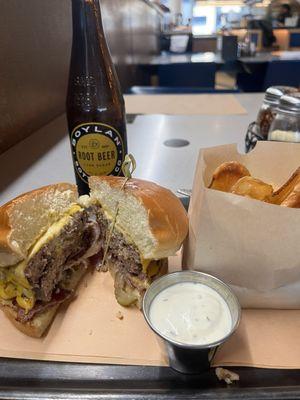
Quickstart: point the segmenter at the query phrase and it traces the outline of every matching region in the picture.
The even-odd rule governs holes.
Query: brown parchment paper
[[[237,331],[226,344],[221,347],[217,353],[213,365],[216,366],[244,366],[264,368],[295,369],[300,369],[300,342],[299,338],[300,320],[300,310],[248,310],[243,310],[241,323]],[[242,381],[242,374],[240,378]]]
[[[0,357],[88,363],[100,363],[134,365],[144,365],[167,366],[168,362],[164,349],[160,341],[148,327],[144,321],[142,314],[137,309],[126,309],[119,306],[116,302],[113,295],[113,282],[109,274],[94,273],[85,277],[80,288],[77,299],[67,307],[61,309],[47,335],[42,339],[35,339],[27,337],[14,328],[1,312],[0,315]],[[300,310],[243,310],[241,325],[235,334],[218,352],[214,361],[214,365],[231,366],[235,365],[270,368],[300,368],[300,343],[299,339],[300,323]],[[178,270],[182,259],[179,254],[170,260],[170,270]],[[119,310],[125,319],[119,320],[116,316]]]
[[[135,308],[123,308],[116,301],[114,295],[113,281],[109,273],[103,273],[93,272],[86,275],[80,285],[76,299],[69,305],[61,308],[46,336],[40,339],[30,338],[15,329],[1,311],[0,314],[0,357],[76,362],[139,365],[156,365],[161,366],[168,365],[168,361],[160,341],[145,322],[142,312]],[[180,269],[181,261],[181,252],[178,255],[169,259],[169,268],[170,272]],[[120,312],[123,319],[117,318]]]
[[[185,267],[213,274],[228,283],[235,291],[243,307],[252,308],[300,308],[300,210],[277,206],[248,198],[207,188],[214,170],[223,162],[234,160],[239,161],[245,165],[253,176],[272,184],[276,188],[286,181],[300,165],[300,147],[294,144],[274,142],[258,142],[256,148],[247,155],[239,154],[235,145],[227,145],[203,150],[200,154],[195,176],[193,191],[189,213],[190,220],[189,237],[186,243],[183,262]]]
[[[246,114],[246,110],[241,105],[237,99],[231,94],[201,94],[179,95],[169,95],[129,95],[125,96],[126,112],[134,114],[160,114],[183,115],[239,115]]]

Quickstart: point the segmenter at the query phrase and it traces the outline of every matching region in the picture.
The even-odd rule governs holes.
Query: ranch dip
[[[187,282],[183,282],[172,285],[161,291],[153,300],[150,307],[149,318],[153,326],[162,334],[171,340],[185,344],[200,345],[206,345],[217,341],[223,338],[230,333],[232,326],[232,317],[228,305],[221,295],[213,289],[201,283]]]

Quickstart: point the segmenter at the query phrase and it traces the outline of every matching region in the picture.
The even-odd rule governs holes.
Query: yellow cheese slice
[[[79,205],[75,204],[68,210],[68,211],[65,216],[64,216],[58,221],[51,225],[47,231],[39,238],[32,248],[29,255],[28,259],[31,259],[41,248],[44,245],[50,241],[59,234],[59,233],[63,228],[66,225],[71,221],[71,216],[77,212],[82,210],[82,209]]]

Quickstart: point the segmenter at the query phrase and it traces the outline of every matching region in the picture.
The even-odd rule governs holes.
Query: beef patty
[[[96,222],[92,216],[92,210],[84,210],[78,212],[73,215],[71,221],[63,227],[59,234],[49,242],[42,246],[40,250],[36,253],[28,263],[25,270],[25,275],[32,287],[36,295],[36,299],[45,302],[51,301],[54,290],[58,284],[64,277],[64,272],[72,267],[72,265],[86,253],[94,241],[99,229]]]
[[[114,229],[110,240],[107,254],[107,258],[113,262],[118,269],[124,270],[131,274],[138,276],[142,271],[142,267],[140,255],[138,249],[132,244],[127,242],[123,235],[115,229]],[[104,252],[106,244],[106,237],[109,226],[108,221],[101,209],[99,209],[97,213],[97,221],[99,225],[102,238],[101,242],[102,252]]]

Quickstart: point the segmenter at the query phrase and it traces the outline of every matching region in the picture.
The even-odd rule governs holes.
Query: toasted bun
[[[119,209],[116,222],[116,227],[120,228],[125,237],[127,237],[134,242],[144,259],[159,259],[167,257],[175,253],[180,247],[188,232],[188,220],[186,211],[178,198],[170,191],[154,183],[137,179],[132,179],[128,180],[123,191],[124,178],[108,176],[106,177],[91,177],[89,180],[92,201],[98,201],[110,218],[115,216],[117,205],[119,205]]]
[[[42,234],[49,228],[52,223],[59,219],[62,215],[78,197],[76,186],[66,183],[51,185],[29,192],[18,197],[6,204],[0,207],[0,267],[3,267],[16,264],[19,261],[26,258],[28,250],[37,239]]]
[[[226,192],[230,192],[234,184],[241,178],[246,176],[250,176],[250,173],[247,168],[238,162],[234,161],[229,161],[231,162],[226,162],[220,165],[215,171],[213,175],[212,180],[209,186],[209,188]]]
[[[31,320],[25,323],[17,321],[17,314],[15,310],[10,306],[8,301],[0,300],[0,308],[5,314],[16,328],[23,333],[27,335],[35,338],[39,338],[46,332],[53,320],[61,304],[55,305],[42,312],[38,314]],[[75,290],[84,275],[86,271],[86,263],[83,263],[77,271],[73,273],[72,278],[67,287],[68,290]]]
[[[44,312],[39,314],[30,321],[25,323],[24,324],[16,320],[17,315],[15,311],[10,307],[2,304],[0,299],[0,308],[5,314],[14,326],[20,331],[28,336],[36,338],[40,338],[44,333],[50,325],[60,305],[56,305],[48,309]]]

